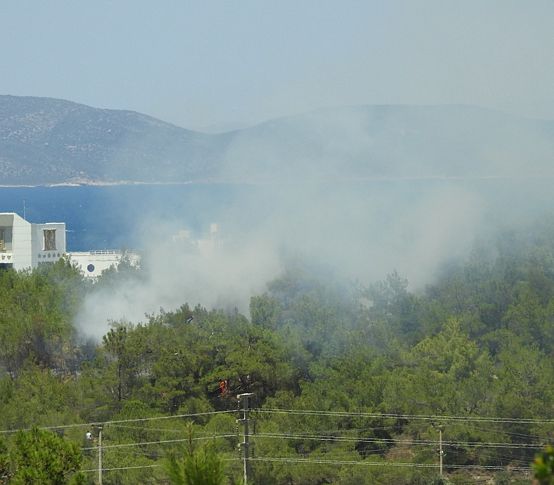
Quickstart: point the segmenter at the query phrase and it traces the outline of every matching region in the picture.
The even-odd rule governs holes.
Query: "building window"
[[[56,230],[54,229],[46,229],[43,231],[44,237],[44,239],[43,250],[48,251],[52,250],[56,250],[56,234],[55,236]]]
[[[6,250],[5,239],[5,230],[0,228],[0,251],[4,251]]]

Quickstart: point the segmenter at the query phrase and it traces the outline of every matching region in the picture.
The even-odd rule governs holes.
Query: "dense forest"
[[[243,469],[239,444],[244,440],[244,414],[239,411],[238,394],[253,393],[249,405],[249,484],[327,484],[530,483],[532,460],[554,437],[554,220],[545,220],[523,229],[503,232],[496,240],[479,242],[465,261],[453,261],[427,286],[413,291],[403,276],[393,272],[383,281],[369,285],[338,283],[332,273],[295,263],[268,284],[265,292],[251,297],[249,316],[236,311],[202,308],[184,297],[181,308],[146,316],[143,322],[114,321],[100,342],[85,338],[75,329],[80,307],[87,295],[145,277],[142,271],[123,262],[118,270],[110,270],[92,284],[65,260],[30,272],[0,271],[0,483],[96,483],[100,448],[103,484],[179,483],[175,475],[183,472],[182,456],[218,462],[224,483],[241,484]]]

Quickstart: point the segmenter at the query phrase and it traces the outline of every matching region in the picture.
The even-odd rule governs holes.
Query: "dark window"
[[[93,271],[94,273],[95,268],[96,267],[92,264],[89,264],[87,267],[87,271],[92,273]]]
[[[54,229],[46,229],[43,231],[44,237],[44,246],[43,248],[45,251],[56,250],[56,230]]]

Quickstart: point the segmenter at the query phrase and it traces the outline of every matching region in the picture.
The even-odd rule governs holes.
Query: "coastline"
[[[0,184],[0,189],[5,188],[47,188],[70,187],[106,187],[129,186],[170,186],[205,185],[252,185],[256,186],[269,185],[290,185],[320,183],[334,183],[393,182],[456,181],[479,181],[502,180],[516,180],[553,179],[554,175],[528,175],[524,176],[506,175],[480,175],[476,176],[438,175],[423,175],[419,176],[398,176],[364,177],[316,178],[308,180],[295,179],[290,181],[261,179],[249,180],[215,179],[206,179],[177,182],[169,182],[153,181],[149,182],[124,180],[116,181],[82,180],[53,183],[31,184]]]
[[[166,185],[179,186],[190,185],[196,183],[216,183],[214,182],[201,182],[197,181],[177,182],[151,182],[129,181],[95,181],[71,182],[67,182],[36,184],[0,184],[0,188],[45,188],[68,187],[97,187],[120,186],[131,186],[135,185],[140,186],[157,186]]]
[[[4,184],[0,183],[0,188],[45,188],[68,187],[94,187],[139,186],[176,186],[199,185],[259,185],[263,183],[275,183],[267,181],[242,181],[215,179],[200,179],[178,182],[173,182],[151,181],[152,182],[122,180],[118,181],[99,181],[95,180],[77,181],[71,181],[54,183],[22,184]]]

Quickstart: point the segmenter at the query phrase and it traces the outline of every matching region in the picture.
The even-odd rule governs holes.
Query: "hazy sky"
[[[0,4],[0,94],[47,96],[67,99],[99,107],[133,109],[190,128],[251,123],[273,117],[336,105],[397,103],[420,104],[462,103],[491,107],[529,116],[554,119],[554,0],[403,1],[385,0],[236,0],[232,1],[60,0],[2,0]]]

